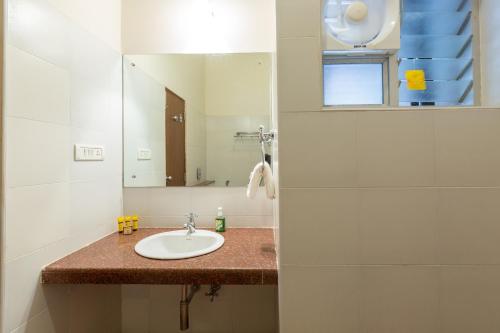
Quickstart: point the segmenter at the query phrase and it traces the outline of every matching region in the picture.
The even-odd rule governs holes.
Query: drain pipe
[[[189,305],[196,292],[200,289],[200,285],[192,285],[191,287],[188,285],[182,285],[182,294],[180,304],[180,330],[183,331],[189,329]]]

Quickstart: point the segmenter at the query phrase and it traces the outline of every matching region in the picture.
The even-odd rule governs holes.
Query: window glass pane
[[[474,17],[472,13],[472,0],[403,0],[403,6],[401,32],[401,48],[399,54],[399,75],[400,85],[399,92],[400,106],[434,106],[473,105],[474,101],[473,62],[473,38],[472,29]],[[424,72],[426,83],[425,90],[413,90],[406,77],[406,73],[411,70],[419,70]]]
[[[333,106],[336,105],[379,105],[384,103],[383,78],[383,64],[379,63],[371,64],[324,64],[324,104]]]

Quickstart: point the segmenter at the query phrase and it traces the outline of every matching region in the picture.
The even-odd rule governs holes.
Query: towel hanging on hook
[[[264,133],[264,126],[261,125],[259,128],[259,141],[261,145],[261,162],[257,164],[252,172],[251,171],[249,182],[247,189],[247,198],[254,198],[258,189],[260,184],[263,180],[266,191],[266,196],[270,199],[275,199],[275,188],[274,179],[270,165],[266,160],[265,144],[273,141],[274,137],[274,133]]]

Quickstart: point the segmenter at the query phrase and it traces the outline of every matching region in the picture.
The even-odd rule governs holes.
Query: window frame
[[[389,56],[372,55],[368,56],[349,56],[343,55],[341,56],[337,55],[323,54],[322,69],[322,100],[323,108],[348,109],[355,108],[369,108],[386,107],[390,105],[390,95],[389,72]],[[383,104],[358,104],[336,105],[329,105],[325,104],[325,88],[324,65],[340,65],[343,64],[347,65],[354,64],[382,64],[382,74]]]

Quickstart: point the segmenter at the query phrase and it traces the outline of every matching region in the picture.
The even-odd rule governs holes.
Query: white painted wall
[[[250,116],[257,115],[270,117],[271,113],[271,80],[272,66],[270,53],[254,53],[250,54],[242,54],[206,55],[205,79],[205,92],[206,114],[209,116]]]
[[[115,49],[116,51],[121,52],[121,12],[122,0],[108,0],[104,1],[100,0],[48,0],[48,2],[73,21],[89,32]]]
[[[500,105],[500,95],[498,92],[498,79],[500,76],[500,41],[498,37],[498,31],[500,31],[500,7],[497,0],[480,0],[480,7],[481,42],[482,92],[482,103],[486,106],[491,106]]]
[[[123,49],[125,54],[194,53],[232,53],[273,52],[275,48],[275,2],[270,0],[131,0],[123,0]]]
[[[120,287],[111,287],[41,286],[39,280],[41,269],[53,261],[115,230],[115,217],[122,212],[121,151],[121,56],[118,51],[120,43],[119,38],[110,32],[120,28],[110,13],[120,12],[119,2],[108,2],[101,11],[97,11],[88,16],[76,9],[88,8],[77,2],[59,1],[52,4],[44,0],[9,0],[6,72],[5,121],[5,229],[2,249],[4,282],[3,289],[3,315],[2,332],[120,332]],[[106,160],[102,162],[73,162],[73,147],[74,143],[103,144],[106,150]],[[100,34],[99,21],[107,27]],[[77,19],[70,18],[78,13],[82,15]],[[114,43],[105,43],[111,36]]]

